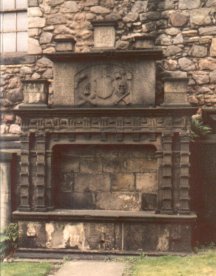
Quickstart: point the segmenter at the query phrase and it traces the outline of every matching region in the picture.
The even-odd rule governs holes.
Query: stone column
[[[12,154],[10,153],[0,153],[0,227],[1,231],[5,229],[10,222],[11,214],[11,164]]]

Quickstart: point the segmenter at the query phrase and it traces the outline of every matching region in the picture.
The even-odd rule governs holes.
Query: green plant
[[[209,134],[213,131],[212,130],[211,127],[210,127],[203,122],[202,117],[202,112],[200,108],[197,113],[198,114],[196,114],[192,116],[191,125],[191,130],[190,137],[191,135],[191,140],[194,141],[198,138],[204,138]]]
[[[1,260],[10,258],[14,253],[17,247],[18,237],[18,225],[15,223],[10,223],[4,232],[0,234],[0,258]]]

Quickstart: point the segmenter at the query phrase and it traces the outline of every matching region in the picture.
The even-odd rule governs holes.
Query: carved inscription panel
[[[115,28],[111,26],[101,26],[99,27],[95,27],[94,32],[94,47],[101,48],[113,48],[115,44]]]

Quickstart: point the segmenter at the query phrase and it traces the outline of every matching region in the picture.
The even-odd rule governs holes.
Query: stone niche
[[[54,61],[54,85],[53,106],[65,106],[67,105],[79,107],[120,106],[155,106],[155,80],[156,76],[155,67],[155,60],[161,55],[159,50],[147,50],[120,52],[101,52],[99,56],[98,53],[76,54],[64,55],[64,58],[57,54],[48,56]]]
[[[53,170],[53,178],[55,182],[55,206],[60,209],[88,209],[111,210],[137,211],[146,210],[155,210],[156,206],[158,189],[157,180],[157,160],[155,156],[156,149],[152,146],[136,146],[130,145],[126,147],[122,145],[109,145],[103,146],[94,145],[70,146],[65,145],[54,147]]]

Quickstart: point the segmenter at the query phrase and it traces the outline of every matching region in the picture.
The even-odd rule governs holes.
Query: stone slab
[[[70,275],[82,276],[86,275],[91,276],[102,276],[100,275],[107,276],[114,276],[112,275],[118,276],[122,276],[124,271],[126,267],[126,264],[118,262],[113,262],[93,261],[72,261],[74,262],[69,262],[64,264],[60,269],[54,276],[72,276]]]
[[[101,48],[113,48],[115,44],[115,31],[114,27],[110,26],[102,26],[98,27],[95,27],[94,32],[94,47]]]
[[[108,61],[94,61],[78,62],[74,61],[69,63],[65,62],[55,62],[54,91],[53,101],[54,105],[64,105],[96,107],[97,106],[126,106],[130,105],[143,106],[153,106],[155,103],[155,66],[154,61],[148,60],[139,60],[135,58],[134,61],[129,60],[127,61],[112,60]]]

